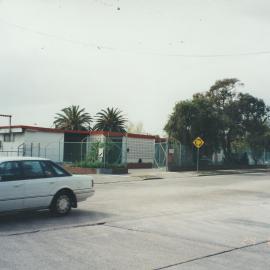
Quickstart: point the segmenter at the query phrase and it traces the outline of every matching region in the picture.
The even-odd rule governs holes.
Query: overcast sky
[[[145,131],[160,135],[176,101],[191,98],[193,93],[206,90],[218,79],[229,77],[237,77],[246,85],[242,90],[264,99],[270,105],[270,0],[22,0],[0,0],[0,113],[13,114],[13,124],[24,124],[51,127],[55,113],[65,106],[76,104],[83,106],[92,116],[101,109],[109,106],[119,107],[132,122],[143,122]],[[0,124],[7,124],[6,119],[0,119]]]

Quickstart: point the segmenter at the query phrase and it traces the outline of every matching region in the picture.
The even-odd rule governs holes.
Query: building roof
[[[140,134],[128,133],[113,132],[101,131],[93,131],[65,130],[53,128],[47,128],[35,126],[21,125],[15,125],[11,127],[13,129],[18,128],[25,130],[45,132],[56,133],[66,133],[71,134],[90,135],[102,135],[110,137],[124,137],[126,136],[130,138],[152,139],[157,139],[158,137],[157,136]],[[10,126],[0,126],[0,129],[9,129],[10,127]]]

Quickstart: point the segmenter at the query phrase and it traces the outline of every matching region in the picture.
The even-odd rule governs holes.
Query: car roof
[[[18,156],[14,157],[0,157],[0,163],[8,161],[17,161],[32,160],[49,160],[49,159],[37,157],[19,157],[21,156],[17,157]]]

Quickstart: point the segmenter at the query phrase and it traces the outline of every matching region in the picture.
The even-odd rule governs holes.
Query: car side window
[[[28,179],[43,178],[45,177],[45,175],[42,167],[39,161],[22,161],[22,165],[24,178]]]
[[[53,170],[55,174],[57,177],[61,177],[70,176],[70,174],[62,168],[56,164],[52,162],[48,162]]]
[[[0,164],[0,181],[13,181],[20,180],[24,177],[22,177],[22,172],[21,167],[19,162],[11,161],[9,162],[5,162]]]
[[[40,163],[43,169],[45,176],[46,177],[55,177],[57,176],[55,172],[49,162],[45,161],[40,161]]]

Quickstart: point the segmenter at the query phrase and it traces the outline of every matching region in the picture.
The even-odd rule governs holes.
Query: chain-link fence
[[[243,167],[253,165],[270,165],[270,152],[265,150],[261,155],[255,162],[252,153],[249,149],[243,149],[240,151],[232,151],[230,158],[230,162],[226,161],[225,155],[222,150],[216,152],[209,156],[209,154],[206,154],[203,148],[199,151],[199,155],[197,155],[197,149],[192,145],[190,146],[184,145],[179,142],[175,140],[172,140],[168,142],[155,143],[155,153],[154,166],[159,168],[166,167],[170,170],[195,170],[197,166],[197,157],[199,157],[199,163],[200,169],[231,168]]]
[[[87,142],[52,142],[47,144],[33,143],[26,143],[20,146],[17,151],[1,151],[0,156],[21,156],[36,157],[47,158],[52,160],[56,162],[66,163],[70,163],[75,164],[79,166],[96,167],[104,167],[104,168],[112,166],[125,166],[127,163],[127,153],[126,144],[121,141],[117,141],[107,138],[103,141]]]
[[[129,166],[135,168],[142,168],[146,165],[148,167],[167,168],[170,170],[175,170],[196,169],[197,157],[197,149],[192,145],[186,146],[175,140],[165,141],[156,143],[150,140],[144,141],[139,139],[123,137],[119,138],[104,137],[101,139],[92,138],[86,141],[78,142],[65,142],[61,141],[46,143],[27,143],[21,144],[18,148],[4,151],[0,151],[0,156],[4,157],[19,156],[27,156],[47,158],[57,162],[74,164],[78,166],[89,167],[109,168],[114,166],[124,167]],[[227,165],[222,151],[217,152],[210,156],[205,154],[202,147],[199,157],[199,164],[201,169],[206,168],[217,168]],[[255,161],[252,157],[251,151],[247,149],[242,149],[241,151],[233,152],[231,156],[233,165],[238,166],[251,165],[255,165]],[[270,152],[265,150],[261,156],[257,161],[257,165],[270,165]]]
[[[79,165],[77,166],[98,167],[104,167],[104,168],[112,166],[118,166],[126,164],[126,156],[124,153],[125,151],[123,142],[114,142],[110,140],[105,141],[89,142],[84,142],[74,143],[72,142],[64,143],[63,158],[63,162],[72,163]]]
[[[167,160],[168,146],[167,142],[161,142],[159,143],[155,143],[155,153],[154,162],[154,166],[158,168],[162,167],[166,167],[167,165]]]
[[[23,154],[17,151],[5,151],[1,150],[0,153],[0,157],[12,157],[23,156]]]

